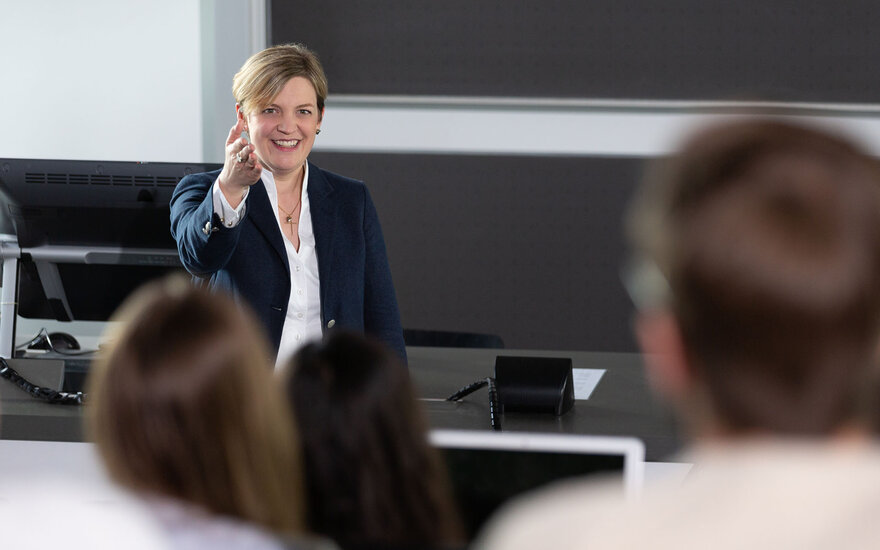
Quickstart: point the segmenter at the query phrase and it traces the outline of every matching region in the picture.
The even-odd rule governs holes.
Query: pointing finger
[[[243,120],[238,118],[236,123],[231,129],[227,138],[226,144],[229,145],[233,143],[237,140],[241,133],[243,129]]]

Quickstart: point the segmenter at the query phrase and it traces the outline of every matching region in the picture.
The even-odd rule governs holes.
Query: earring
[[[316,130],[316,136],[318,133],[319,135],[321,131],[320,128]]]

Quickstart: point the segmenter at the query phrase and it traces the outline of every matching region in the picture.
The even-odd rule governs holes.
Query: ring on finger
[[[244,163],[247,159],[247,157],[242,157],[241,152],[240,150],[240,152],[236,154],[237,161],[240,163]]]

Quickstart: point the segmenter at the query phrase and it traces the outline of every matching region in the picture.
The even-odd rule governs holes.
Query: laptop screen
[[[594,436],[439,430],[431,431],[431,440],[445,458],[453,491],[469,537],[473,537],[493,513],[511,498],[562,479],[600,474],[620,477],[621,491],[634,496],[640,489],[644,470],[644,447],[641,441],[633,438]]]

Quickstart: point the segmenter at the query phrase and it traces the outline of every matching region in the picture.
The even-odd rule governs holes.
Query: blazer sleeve
[[[363,186],[365,197],[364,207],[365,269],[364,294],[364,331],[384,342],[406,362],[407,358],[397,301],[390,271],[384,239],[376,210],[366,186]]]
[[[211,189],[220,172],[221,171],[189,175],[183,178],[176,187],[171,199],[170,210],[171,233],[177,244],[181,262],[190,273],[198,277],[206,278],[224,267],[228,262],[236,248],[241,231],[242,222],[231,228],[226,228],[214,211]]]

